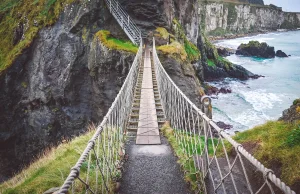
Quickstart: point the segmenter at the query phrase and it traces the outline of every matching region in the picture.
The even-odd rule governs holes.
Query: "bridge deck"
[[[160,139],[158,122],[157,117],[155,99],[154,94],[153,81],[152,72],[152,68],[150,56],[150,50],[146,47],[145,52],[143,74],[141,89],[140,107],[139,116],[138,128],[137,133],[136,144],[151,145],[157,144],[161,144],[161,140]]]

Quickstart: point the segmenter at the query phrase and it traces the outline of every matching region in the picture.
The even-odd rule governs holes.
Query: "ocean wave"
[[[258,89],[260,90],[250,91],[241,91],[241,93],[244,97],[246,101],[250,103],[256,111],[262,111],[268,109],[272,109],[274,105],[274,103],[282,102],[282,100],[279,96],[279,95],[272,93],[268,93],[264,90],[262,89]]]

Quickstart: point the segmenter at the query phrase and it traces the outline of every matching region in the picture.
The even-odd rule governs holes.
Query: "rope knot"
[[[270,169],[266,169],[263,174],[265,180],[267,180],[269,173],[275,174],[274,173],[274,171]]]
[[[79,177],[80,169],[81,168],[75,166],[70,169],[73,171],[75,171],[75,177],[73,178],[75,178]]]

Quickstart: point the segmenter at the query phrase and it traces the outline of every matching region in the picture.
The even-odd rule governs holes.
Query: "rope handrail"
[[[123,149],[122,145],[124,129],[130,113],[131,105],[132,105],[134,88],[137,80],[139,66],[142,60],[142,55],[143,49],[141,40],[137,54],[126,78],[118,94],[101,123],[97,128],[93,136],[88,143],[74,167],[73,167],[58,193],[63,194],[67,193],[71,189],[74,194],[77,188],[75,181],[78,180],[87,186],[83,189],[92,193],[97,193],[101,189],[102,193],[110,193],[111,191],[109,187],[110,181],[117,170],[117,167],[113,164],[119,161],[120,153],[120,149]],[[91,181],[95,181],[89,179],[92,173],[90,171],[92,165],[97,174],[95,186]],[[87,163],[88,171],[84,174],[84,178],[80,178],[80,174],[85,163]],[[98,188],[98,182],[101,181],[101,188]]]
[[[201,154],[200,152],[191,146],[187,145],[182,145],[190,148],[188,149],[194,149],[192,154],[186,154],[190,157],[195,157],[194,154],[200,154],[202,158],[202,162],[207,164],[198,166],[203,174],[202,184],[206,184],[204,179],[208,176],[212,179],[216,179],[216,177],[210,168],[213,163],[216,163],[219,172],[216,173],[220,181],[216,184],[212,181],[214,193],[221,189],[226,193],[226,185],[224,185],[224,179],[229,177],[230,174],[233,187],[236,193],[239,193],[231,171],[225,176],[220,167],[219,160],[217,156],[217,152],[221,152],[216,148],[222,144],[225,153],[224,153],[228,166],[234,167],[235,163],[232,164],[229,162],[230,158],[227,153],[226,148],[224,145],[223,139],[227,140],[235,149],[237,156],[236,160],[240,160],[242,170],[246,179],[248,190],[253,194],[253,189],[249,181],[249,180],[242,157],[244,158],[263,174],[265,180],[262,186],[257,189],[259,193],[267,184],[272,194],[273,192],[272,184],[276,185],[280,190],[287,194],[296,194],[291,189],[274,174],[274,172],[267,168],[260,162],[256,159],[237,142],[214,122],[213,120],[209,118],[209,108],[211,101],[209,97],[205,96],[201,99],[204,112],[196,106],[180,89],[173,81],[163,67],[158,57],[155,45],[155,38],[153,38],[153,59],[160,93],[164,110],[167,117],[170,121],[171,125],[175,131],[175,136],[183,144],[187,144],[181,138],[182,132],[176,132],[179,131],[180,127],[187,128],[185,132],[188,134],[190,133],[196,135],[198,130],[199,137],[201,134],[205,136],[205,143],[209,142],[209,138],[214,139],[215,135],[213,135],[214,131],[218,134],[219,138],[216,147],[212,140],[213,156],[211,156],[208,150],[209,145],[203,145]],[[173,111],[174,106],[181,106],[181,108],[176,107]],[[198,125],[195,121],[198,116]],[[204,188],[206,192],[210,189]],[[197,162],[193,158],[193,162],[198,163]],[[202,119],[202,127],[200,123]],[[197,144],[196,140],[193,142]],[[194,122],[190,122],[191,119]],[[182,118],[177,118],[181,116]]]

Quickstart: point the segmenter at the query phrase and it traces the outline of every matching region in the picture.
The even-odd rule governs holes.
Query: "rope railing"
[[[170,124],[170,127],[173,129],[176,140],[179,145],[179,149],[183,152],[186,166],[185,170],[196,177],[198,185],[202,192],[207,193],[234,193],[238,194],[243,193],[277,193],[296,194],[286,184],[276,177],[272,170],[268,169],[261,163],[257,160],[238,143],[234,140],[222,129],[217,126],[211,119],[211,99],[204,95],[201,100],[202,104],[202,109],[200,109],[193,103],[189,99],[178,87],[169,76],[163,67],[158,57],[155,45],[155,39],[153,39],[153,58],[161,100],[165,115]]]
[[[132,19],[123,9],[119,2],[115,0],[105,0],[107,6],[109,10],[117,21],[121,27],[133,43],[137,45],[140,43],[141,39],[141,31],[136,25],[133,21]]]
[[[130,70],[125,80],[123,85],[108,112],[101,123],[97,128],[93,136],[82,153],[75,166],[71,169],[70,173],[61,187],[58,193],[62,194],[65,193],[113,193],[113,188],[112,183],[114,178],[118,177],[120,173],[121,160],[124,156],[124,133],[131,109],[135,87],[137,80],[140,63],[142,62],[142,56],[143,48],[141,41],[140,46]]]

